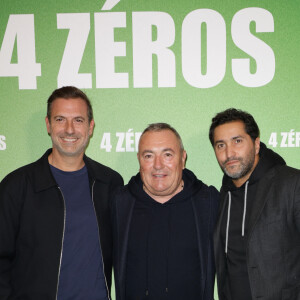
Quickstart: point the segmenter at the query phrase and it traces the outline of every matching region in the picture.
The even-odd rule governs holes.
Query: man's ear
[[[46,116],[45,119],[46,126],[48,134],[50,135],[51,131],[51,127],[50,122],[48,118],[48,116]]]
[[[184,150],[183,150],[182,154],[182,158],[183,170],[185,167],[187,155],[186,151]]]
[[[92,119],[89,125],[89,136],[92,136],[95,124],[94,120]]]
[[[258,137],[256,138],[254,144],[255,142],[255,154],[258,155],[259,154],[260,146],[260,138]]]

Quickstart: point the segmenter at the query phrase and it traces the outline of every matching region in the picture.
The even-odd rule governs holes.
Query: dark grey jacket
[[[63,237],[65,212],[63,196],[52,175],[48,162],[48,156],[51,152],[51,148],[37,161],[21,168],[9,174],[0,184],[0,300],[23,300],[55,300],[56,298]],[[105,275],[109,292],[111,284],[112,256],[112,244],[109,207],[109,202],[111,195],[116,187],[123,184],[121,176],[116,172],[84,156],[84,160],[88,170],[92,196],[98,221],[100,240],[103,258]]]
[[[249,232],[246,243],[247,247],[246,252],[247,266],[252,296],[252,299],[269,300],[300,300],[300,171],[280,164],[268,170],[259,181],[257,185],[256,196],[249,218]],[[226,277],[226,261],[224,249],[220,237],[221,221],[227,214],[225,209],[228,198],[227,194],[221,192],[221,198],[218,222],[215,230],[214,237],[215,256],[218,284],[219,300],[225,300],[224,292]]]

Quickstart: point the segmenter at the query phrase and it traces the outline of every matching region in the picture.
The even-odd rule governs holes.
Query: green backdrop
[[[300,0],[282,2],[266,0],[203,1],[153,0],[62,1],[2,0],[0,17],[0,115],[0,180],[9,172],[40,157],[51,144],[45,128],[46,100],[55,88],[65,85],[74,85],[83,89],[92,100],[96,125],[94,133],[87,150],[88,155],[120,172],[126,183],[138,170],[136,147],[140,133],[150,122],[168,122],[181,134],[188,155],[187,166],[204,182],[220,187],[222,174],[218,166],[208,139],[208,129],[212,117],[218,112],[230,107],[240,108],[253,114],[261,130],[261,140],[285,158],[290,166],[300,168],[300,124],[299,120],[300,106],[300,51]]]

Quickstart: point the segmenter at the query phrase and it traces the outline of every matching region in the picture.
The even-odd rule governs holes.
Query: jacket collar
[[[48,160],[48,156],[51,154],[52,150],[50,147],[44,154],[44,155],[33,164],[34,168],[33,168],[31,176],[33,183],[36,192],[38,192],[57,186],[57,184],[52,174]],[[96,180],[104,182],[108,182],[109,176],[107,168],[101,168],[101,172],[99,172],[99,168],[95,166],[97,163],[85,155],[84,155],[83,159],[87,168],[90,181],[94,181]]]
[[[57,184],[54,179],[54,178],[50,169],[50,166],[48,162],[48,157],[52,151],[52,149],[48,149],[41,158],[36,161],[33,165],[34,167],[32,171],[31,177],[32,177],[34,187],[36,192],[39,192],[48,189],[52,187],[57,186]]]
[[[249,216],[249,226],[248,241],[246,242],[249,242],[251,236],[254,228],[263,210],[266,203],[269,198],[268,195],[274,191],[274,177],[277,171],[276,172],[277,167],[273,168],[262,178],[257,186],[256,192],[256,196],[257,201],[254,201],[253,204],[250,215]]]
[[[89,179],[93,181],[98,181],[106,183],[110,183],[111,179],[111,169],[95,161],[88,157],[89,156],[84,155],[83,159],[87,168],[89,176]]]

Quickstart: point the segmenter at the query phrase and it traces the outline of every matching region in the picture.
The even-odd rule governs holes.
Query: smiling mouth
[[[77,141],[78,139],[79,138],[71,137],[73,138],[69,137],[70,138],[66,137],[62,137],[61,139],[65,142],[72,143]]]
[[[167,176],[164,174],[153,174],[152,176],[156,178],[163,178]]]

